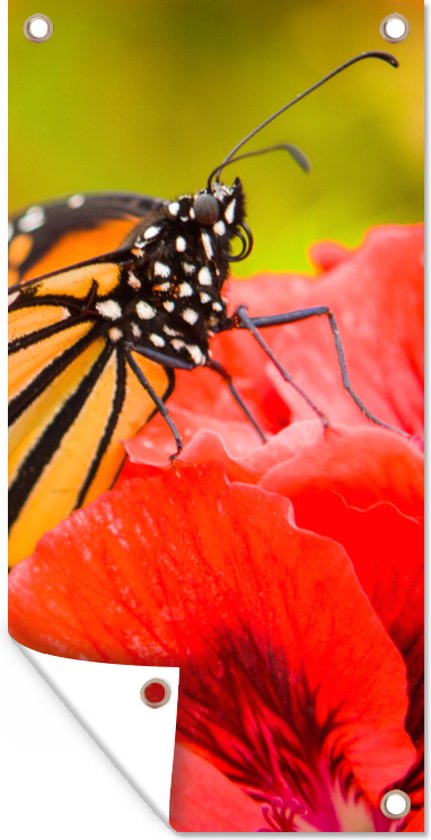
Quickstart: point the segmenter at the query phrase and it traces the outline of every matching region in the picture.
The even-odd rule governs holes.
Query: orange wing
[[[46,230],[24,230],[32,225],[30,211],[15,218],[11,250],[14,283],[38,277],[37,281],[12,292],[9,320],[10,334],[10,373],[9,377],[10,421],[9,469],[10,481],[10,566],[30,554],[39,538],[73,510],[89,501],[112,484],[125,457],[122,441],[132,436],[144,425],[155,410],[154,402],[142,387],[122,352],[104,337],[94,320],[79,313],[79,307],[72,313],[65,306],[65,297],[81,305],[96,284],[98,295],[106,295],[115,289],[120,277],[121,251],[110,261],[97,260],[98,252],[112,251],[125,242],[141,217],[128,211],[128,218],[111,218],[120,214],[119,199],[104,208],[104,218],[96,207],[101,197],[95,197],[86,207],[65,209],[64,203],[43,208],[51,235],[50,246]],[[158,364],[134,353],[133,357],[160,398],[166,398],[172,387],[172,375]],[[57,270],[59,262],[73,265],[48,276],[40,276],[41,272]],[[153,210],[153,200],[141,199],[141,209]],[[90,256],[96,260],[80,267],[72,266]],[[66,222],[73,210],[83,211],[72,216],[73,224],[70,230]],[[37,220],[37,208],[33,208],[33,225]],[[26,218],[27,222],[19,226],[19,220]]]
[[[133,229],[139,224],[143,217],[160,207],[165,202],[161,200],[133,194],[98,194],[94,195],[75,195],[63,201],[31,207],[11,217],[9,229],[10,242],[9,249],[9,260],[10,270],[9,285],[53,272],[119,249],[126,243]]]

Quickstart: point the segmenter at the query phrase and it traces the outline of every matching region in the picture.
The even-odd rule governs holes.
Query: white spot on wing
[[[142,335],[142,331],[138,324],[133,322],[132,322],[131,326],[132,334],[137,338],[141,337]]]
[[[196,270],[196,269],[195,265],[186,262],[182,262],[182,267],[185,273],[189,275],[193,274]]]
[[[85,196],[82,194],[76,194],[72,196],[67,200],[67,205],[72,209],[77,209],[81,207],[85,202]]]
[[[146,240],[149,240],[157,236],[161,229],[159,226],[156,226],[152,225],[146,229],[143,234],[143,238]]]
[[[193,295],[193,290],[192,286],[188,283],[184,282],[180,284],[179,289],[179,297],[188,297]]]
[[[208,294],[204,292],[200,292],[200,300],[203,304],[207,303],[211,301],[211,296]]]
[[[171,312],[173,312],[175,305],[174,301],[168,300],[163,302],[163,307],[166,311]]]
[[[167,265],[158,261],[155,261],[153,269],[155,276],[159,276],[165,278],[169,277],[171,272],[170,267]]]
[[[150,341],[157,347],[161,347],[165,346],[165,339],[161,336],[158,335],[152,332],[149,336]]]
[[[109,335],[110,339],[114,342],[118,342],[123,336],[123,332],[117,327],[112,327],[109,331]]]
[[[170,326],[165,325],[163,328],[163,332],[164,331],[166,335],[173,336],[178,336],[182,334],[176,330],[169,327]]]
[[[193,325],[198,321],[199,316],[197,312],[191,308],[187,308],[181,312],[181,316],[183,320],[187,322],[188,324]]]
[[[139,318],[143,320],[148,320],[152,318],[156,315],[156,310],[150,305],[146,302],[141,300],[136,305],[136,312]]]
[[[201,364],[205,362],[205,357],[198,345],[188,345],[187,343],[186,348],[190,356],[196,365]]]
[[[171,340],[171,344],[174,349],[178,351],[182,349],[186,346],[184,341],[176,338]]]
[[[108,300],[97,303],[95,308],[103,317],[112,320],[116,320],[122,317],[122,311],[120,306],[116,300]]]
[[[174,216],[178,214],[180,208],[180,204],[177,202],[173,202],[169,204],[168,209],[170,214]]]
[[[223,309],[223,305],[218,302],[217,301],[212,304],[212,309],[215,311],[222,311]]]
[[[137,290],[141,288],[141,282],[135,275],[132,271],[129,273],[128,284],[128,285],[132,287],[133,289]]]
[[[39,228],[45,223],[46,217],[43,208],[39,206],[34,206],[29,208],[23,217],[18,220],[17,225],[18,230],[23,233],[30,233]]]
[[[176,240],[176,250],[179,252],[183,252],[185,251],[187,246],[186,244],[186,240],[182,236],[178,236]]]
[[[18,291],[12,292],[8,297],[8,306],[11,306],[19,296],[20,292],[19,289]]]

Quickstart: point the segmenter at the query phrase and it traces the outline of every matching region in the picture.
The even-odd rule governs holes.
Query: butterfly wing
[[[163,206],[164,201],[140,195],[107,193],[90,195],[76,195],[64,200],[38,206],[33,206],[12,216],[9,223],[9,256],[10,274],[9,285],[33,277],[40,276],[121,248],[137,224],[148,214]]]
[[[142,387],[119,346],[114,345],[85,306],[91,297],[93,309],[98,297],[114,293],[120,281],[125,251],[106,259],[93,260],[84,265],[49,274],[12,292],[9,317],[10,335],[10,374],[9,378],[10,422],[9,469],[10,479],[10,566],[31,553],[38,539],[77,507],[81,506],[112,485],[124,458],[122,441],[134,435],[154,413],[154,403]],[[172,374],[156,363],[133,353],[133,358],[160,397],[166,399],[173,386]],[[23,277],[51,255],[48,247],[42,255],[40,241],[35,237],[35,248],[39,250],[39,258],[23,271]],[[63,234],[57,225],[56,243],[69,236],[65,228]],[[128,232],[136,225],[136,218],[128,221]],[[70,233],[79,243],[79,227]],[[82,250],[73,256],[82,258]]]

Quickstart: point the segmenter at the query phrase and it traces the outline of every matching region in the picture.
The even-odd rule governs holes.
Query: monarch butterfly
[[[222,291],[232,261],[246,258],[252,247],[252,234],[245,221],[244,190],[238,177],[229,188],[220,179],[223,168],[245,157],[284,148],[306,169],[305,157],[288,143],[238,155],[244,144],[300,99],[355,62],[373,56],[397,67],[397,60],[385,52],[364,52],[342,65],[281,108],[248,134],[211,173],[206,186],[193,195],[184,195],[171,202],[132,194],[75,195],[65,201],[29,209],[11,221],[9,309],[10,337],[10,565],[30,554],[41,535],[70,513],[113,484],[124,457],[121,441],[134,435],[158,411],[170,426],[177,447],[174,457],[181,450],[181,437],[165,405],[175,386],[174,371],[204,365],[223,377],[235,398],[263,441],[264,437],[224,368],[209,356],[210,335],[235,328],[249,330],[288,381],[292,381],[262,337],[258,329],[323,315],[328,318],[336,345],[344,385],[363,412],[374,422],[387,425],[370,413],[350,386],[334,314],[325,306],[273,316],[250,318],[243,306],[228,317]],[[294,382],[295,386],[326,424],[326,418]],[[230,249],[236,238],[241,242],[241,252],[235,256]]]

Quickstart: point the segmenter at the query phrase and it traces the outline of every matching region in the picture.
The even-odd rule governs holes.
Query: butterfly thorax
[[[124,341],[131,342],[142,351],[158,352],[172,359],[174,367],[175,359],[194,365],[207,364],[209,356],[208,341],[212,334],[219,331],[227,321],[226,302],[221,292],[229,273],[230,246],[244,220],[244,198],[241,184],[237,179],[231,188],[216,182],[210,190],[204,190],[194,195],[184,195],[147,215],[127,239],[132,258],[122,266],[120,280],[117,290],[107,298],[98,297],[95,308],[100,319],[106,322],[106,331],[113,344]]]

